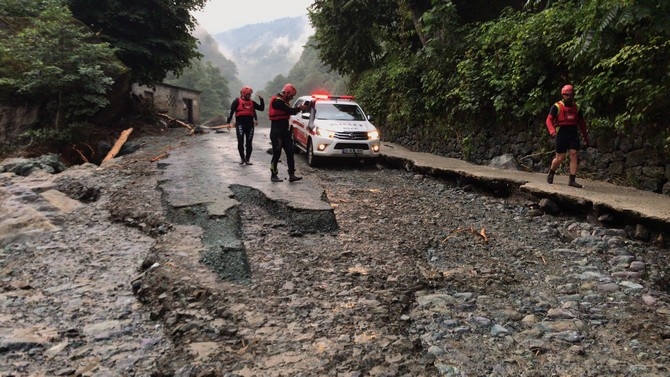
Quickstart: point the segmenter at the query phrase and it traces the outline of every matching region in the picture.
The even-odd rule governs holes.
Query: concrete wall
[[[175,86],[167,84],[158,84],[154,86],[142,86],[135,84],[132,87],[132,92],[136,95],[153,104],[155,110],[162,112],[178,120],[191,124],[200,124],[200,91]]]

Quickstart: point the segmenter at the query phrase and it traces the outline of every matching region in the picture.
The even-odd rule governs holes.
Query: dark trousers
[[[282,148],[286,155],[286,159],[289,175],[294,174],[295,170],[294,151],[293,138],[290,130],[286,127],[276,127],[272,126],[270,133],[270,137],[272,149],[271,171],[274,175],[278,173],[277,165],[281,156]]]
[[[253,149],[252,144],[254,133],[254,126],[253,121],[249,122],[238,122],[236,125],[236,130],[239,154],[242,161],[249,161]]]

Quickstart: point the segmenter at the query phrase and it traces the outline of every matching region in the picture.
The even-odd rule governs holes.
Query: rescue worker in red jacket
[[[289,103],[297,93],[295,87],[291,84],[286,84],[283,88],[281,92],[271,98],[269,105],[269,117],[271,121],[270,139],[272,144],[271,177],[271,182],[281,182],[282,180],[278,175],[278,163],[283,149],[286,155],[286,160],[288,168],[289,180],[291,182],[297,181],[303,178],[295,175],[294,146],[289,121],[290,116],[305,110],[306,106],[302,105],[298,108],[292,108]]]
[[[554,104],[551,108],[546,120],[546,125],[551,136],[555,138],[555,149],[556,153],[551,163],[550,170],[547,176],[547,182],[552,185],[555,173],[558,168],[565,159],[569,151],[569,181],[568,185],[577,188],[582,188],[583,186],[576,182],[576,176],[578,165],[578,152],[580,148],[580,142],[579,133],[580,131],[587,148],[589,145],[589,140],[586,123],[578,106],[574,101],[574,89],[572,85],[565,85],[561,90],[562,100]]]
[[[235,126],[238,145],[238,149],[241,160],[239,165],[254,165],[249,161],[253,150],[252,144],[254,135],[254,129],[258,124],[258,120],[256,111],[263,111],[265,107],[263,96],[257,95],[260,103],[257,103],[251,99],[253,89],[248,86],[243,86],[240,92],[240,96],[232,101],[228,118],[227,123],[232,125],[231,121],[234,114],[236,122]]]

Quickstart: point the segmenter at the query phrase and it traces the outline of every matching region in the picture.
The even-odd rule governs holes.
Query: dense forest
[[[311,8],[309,16],[316,31],[314,46],[321,60],[341,74],[351,78],[350,85],[364,106],[384,120],[385,137],[392,139],[408,134],[421,138],[423,131],[446,138],[457,137],[465,144],[482,124],[504,132],[512,124],[535,124],[543,122],[550,105],[558,99],[559,88],[568,83],[576,86],[578,103],[589,121],[590,128],[618,132],[655,125],[666,131],[655,142],[663,143],[669,154],[667,110],[670,104],[669,76],[670,48],[670,3],[664,0],[498,1],[475,0],[429,1],[384,0],[379,2],[351,1],[345,5],[335,0],[316,0]]]
[[[22,135],[33,144],[46,143],[67,145],[95,130],[97,126],[115,124],[127,115],[120,111],[109,111],[128,97],[130,83],[149,84],[159,83],[171,72],[178,75],[202,55],[197,50],[197,40],[191,33],[197,23],[190,12],[203,8],[206,0],[128,2],[120,0],[100,0],[93,6],[86,0],[0,0],[0,102],[6,106],[16,105],[38,107],[40,116],[32,128]],[[11,142],[1,147],[10,149],[17,142]]]
[[[289,80],[306,92],[323,87],[332,91],[354,93],[369,112],[376,115],[385,139],[433,137],[435,143],[456,138],[465,148],[482,126],[504,132],[512,125],[541,123],[563,84],[575,84],[578,101],[592,129],[618,133],[653,126],[660,130],[650,143],[661,144],[668,155],[670,142],[666,112],[670,104],[669,80],[670,44],[670,2],[662,0],[518,0],[514,1],[458,0],[399,0],[361,1],[314,0],[308,15],[315,32],[297,65],[286,76],[280,75],[268,83],[263,91],[272,92]],[[177,80],[205,91],[214,105],[237,93],[230,93],[228,84],[237,80],[234,66],[221,67],[202,57],[212,52],[203,50],[193,33],[196,23],[190,12],[202,8],[206,0],[126,2],[119,0],[99,0],[94,7],[82,0],[0,0],[0,98],[5,102],[20,101],[40,104],[49,115],[38,131],[44,137],[55,138],[74,125],[95,124],[95,115],[110,103],[110,93],[118,89],[121,82],[153,83]]]

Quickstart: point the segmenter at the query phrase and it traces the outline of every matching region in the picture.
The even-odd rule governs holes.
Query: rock
[[[492,159],[489,166],[500,169],[519,170],[518,164],[514,156],[510,154],[505,154],[503,155],[497,156]]]
[[[561,210],[559,206],[555,203],[549,199],[544,198],[540,200],[539,205],[539,209],[543,211],[545,213],[556,216],[560,214]]]

